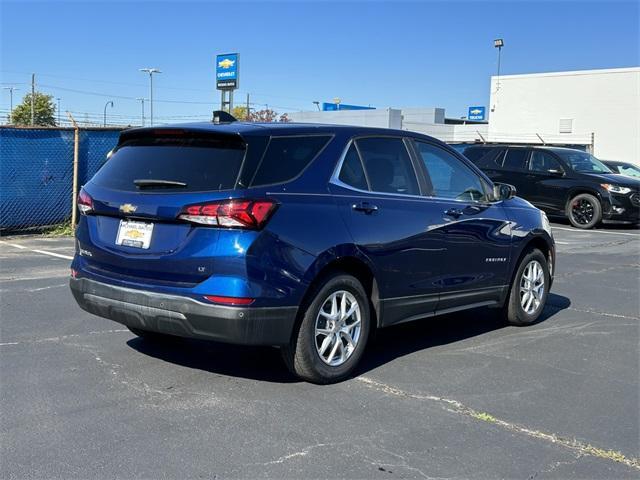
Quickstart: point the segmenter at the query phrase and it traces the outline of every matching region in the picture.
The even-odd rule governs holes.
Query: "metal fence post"
[[[72,215],[71,228],[75,231],[77,219],[77,199],[78,187],[79,143],[79,128],[71,113],[67,111],[67,113],[74,127],[74,146],[73,169],[72,199]]]

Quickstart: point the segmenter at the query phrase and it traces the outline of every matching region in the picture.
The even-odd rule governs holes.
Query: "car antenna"
[[[225,111],[219,110],[217,111],[213,111],[213,116],[212,121],[214,124],[229,123],[237,122],[237,120],[234,116],[227,112]]]

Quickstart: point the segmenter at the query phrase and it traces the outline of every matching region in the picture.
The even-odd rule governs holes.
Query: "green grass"
[[[43,233],[44,236],[55,237],[68,236],[72,236],[74,233],[72,226],[70,222],[67,222],[62,224],[52,227],[44,232]]]

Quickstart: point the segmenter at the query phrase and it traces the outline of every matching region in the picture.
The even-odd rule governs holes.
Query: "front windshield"
[[[575,171],[583,173],[612,173],[612,171],[605,165],[591,154],[584,152],[566,150],[568,151],[556,151],[571,167]]]
[[[628,165],[620,165],[619,169],[620,173],[624,175],[633,177],[640,178],[640,170],[637,166],[626,164]]]

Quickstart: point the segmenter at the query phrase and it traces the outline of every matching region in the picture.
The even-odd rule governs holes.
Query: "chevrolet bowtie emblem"
[[[119,209],[122,213],[132,213],[136,211],[137,210],[137,206],[130,204],[127,203],[120,206]]]

